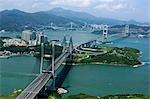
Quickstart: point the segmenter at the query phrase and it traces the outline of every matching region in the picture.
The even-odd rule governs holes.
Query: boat
[[[139,65],[135,65],[133,66],[134,68],[139,67]]]
[[[0,59],[8,59],[10,57],[8,56],[0,56]]]
[[[68,92],[66,89],[62,88],[58,88],[57,91],[58,94],[64,94]]]

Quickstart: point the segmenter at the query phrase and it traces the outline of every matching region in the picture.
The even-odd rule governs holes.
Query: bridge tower
[[[74,29],[73,28],[73,22],[70,22],[70,30]]]
[[[53,86],[53,90],[55,90],[55,41],[52,41],[52,69],[51,67],[52,70],[51,71],[53,79],[53,84],[52,82]]]
[[[84,24],[82,27],[82,29],[85,29],[87,27],[87,23],[85,21]]]
[[[72,37],[70,37],[69,48],[69,50],[68,50],[70,54],[67,58],[66,61],[66,66],[71,66],[73,61],[73,44]]]
[[[42,72],[43,68],[43,64],[44,52],[44,36],[41,36],[41,56],[40,69],[40,75]]]
[[[67,46],[66,36],[64,36],[64,38],[62,42],[63,49],[62,52],[64,52],[66,50]]]
[[[71,38],[70,36],[69,48],[69,51],[72,55],[73,45],[72,36]]]
[[[51,22],[50,25],[51,28],[53,28],[53,22]]]
[[[125,34],[129,34],[129,25],[125,25]]]
[[[103,28],[103,33],[102,38],[102,42],[105,42],[107,40],[108,36],[107,33],[108,35],[108,25],[104,25]]]
[[[68,52],[67,53],[71,54],[67,57],[66,58],[65,65],[63,69],[61,70],[59,74],[57,74],[57,77],[55,83],[56,83],[56,87],[59,88],[60,88],[64,81],[66,77],[72,66],[73,61],[73,57],[72,53],[73,47],[72,37],[70,37],[69,47],[68,48]]]

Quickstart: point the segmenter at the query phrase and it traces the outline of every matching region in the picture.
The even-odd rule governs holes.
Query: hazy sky
[[[90,13],[96,16],[106,17],[111,18],[127,20],[133,19],[142,22],[150,22],[150,0],[0,0],[0,10],[9,9],[18,9],[23,11],[32,12],[49,10],[56,7],[60,7],[72,10],[78,11],[82,11]]]

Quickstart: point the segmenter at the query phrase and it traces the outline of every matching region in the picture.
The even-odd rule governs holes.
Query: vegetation
[[[51,95],[49,95],[48,99],[62,99],[62,96],[55,92],[52,92]]]
[[[21,31],[26,27],[24,26],[28,26],[28,29],[34,29],[35,26],[44,25],[49,25],[51,21],[52,22],[53,22],[58,25],[62,25],[66,24],[70,22],[70,19],[69,19],[51,14],[48,12],[43,12],[29,13],[25,12],[15,9],[11,10],[5,10],[0,12],[1,20],[1,25],[0,30],[5,29],[7,31]]]
[[[94,96],[86,95],[87,94],[79,93],[81,94],[73,95],[69,96],[64,99],[98,99]]]
[[[114,47],[101,47],[100,49],[106,52],[107,53],[105,53],[98,55],[87,55],[89,54],[81,55],[84,57],[75,57],[77,58],[76,61],[78,63],[92,63],[96,62],[110,64],[115,64],[130,65],[138,65],[142,63],[138,60],[138,59],[140,55],[140,51],[136,49],[127,47],[122,48]]]
[[[120,94],[114,95],[100,96],[94,96],[81,93],[76,95],[71,95],[67,97],[65,97],[63,98],[62,95],[57,94],[59,93],[53,92],[46,98],[47,97],[44,98],[40,97],[39,99],[150,99],[150,96],[148,96],[141,94]],[[11,95],[4,96],[0,96],[0,99],[14,99],[22,92],[20,90],[18,91],[13,92]]]
[[[5,51],[3,50],[9,51],[13,53],[19,53],[17,52],[22,53],[28,53],[33,52],[35,57],[40,57],[41,53],[40,55],[41,51],[41,46],[40,45],[31,47],[22,46],[18,46],[12,45],[13,46],[1,47],[0,46],[0,51]],[[51,55],[52,53],[52,46],[48,44],[45,44],[44,49],[44,54],[46,54]],[[57,57],[61,54],[62,50],[62,47],[60,46],[55,45],[55,56]],[[1,40],[0,42],[1,44]]]
[[[2,48],[4,43],[0,37],[0,48]]]
[[[52,22],[56,25],[59,26],[64,26],[66,27],[71,26],[67,24],[70,23],[72,20],[72,22],[77,24],[80,28],[81,25],[84,25],[85,22],[91,24],[95,23],[96,24],[103,24],[103,23],[111,25],[123,24],[127,22],[119,20],[113,19],[104,18],[100,17],[97,17],[87,13],[71,11],[72,10],[67,10],[60,8],[55,8],[49,11],[30,13],[24,12],[16,9],[10,10],[5,10],[0,12],[1,20],[1,25],[0,30],[13,31],[22,31],[25,27],[29,29],[35,29],[35,27],[42,26],[50,25],[50,22]],[[126,23],[133,24],[144,24],[142,23],[141,23],[133,21],[129,21]],[[147,31],[147,28],[146,29]]]
[[[16,97],[23,91],[20,89],[16,90],[11,94],[6,96],[0,96],[0,99],[16,99]]]
[[[118,95],[113,95],[103,96],[99,96],[95,97],[97,96],[92,96],[80,93],[80,94],[69,96],[66,98],[64,99],[149,99],[150,97],[149,96],[145,96],[140,94],[132,94]]]
[[[18,52],[22,53],[25,52],[29,52],[30,51],[28,47],[22,46],[17,46],[11,45],[13,46],[4,47],[3,46],[0,50],[3,50],[1,51],[5,50],[9,51],[13,53],[18,53]]]
[[[0,48],[2,48],[4,43],[3,40],[4,39],[10,39],[10,37],[0,37]]]

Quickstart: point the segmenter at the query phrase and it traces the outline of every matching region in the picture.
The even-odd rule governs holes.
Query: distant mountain
[[[26,25],[30,26],[43,25],[47,25],[51,23],[52,22],[53,22],[58,25],[62,25],[67,23],[71,21],[73,21],[68,19],[67,19],[60,16],[58,16],[50,14],[43,12],[29,13],[14,9],[12,10],[5,10],[0,12],[0,28],[3,29],[10,31],[19,31],[23,29]]]
[[[78,22],[96,24],[107,24],[111,25],[126,24],[124,23],[129,24],[143,24],[138,22],[137,22],[133,20],[128,21],[124,21],[120,20],[107,18],[101,17],[97,17],[92,15],[88,13],[83,12],[79,12],[70,10],[68,10],[61,8],[55,8],[49,11],[47,11],[47,13],[52,14],[57,16],[61,16],[65,18],[78,21]]]
[[[83,23],[86,22],[90,22],[91,21],[92,22],[96,20],[98,18],[90,14],[83,12],[78,12],[70,10],[66,10],[61,8],[55,8],[49,11],[47,11],[47,13],[52,14],[57,16],[61,16],[65,18],[71,19],[72,20],[76,20]]]
[[[68,26],[65,24],[70,24],[68,23],[72,22],[80,26],[86,23],[93,24],[104,24],[115,25],[128,23],[133,24],[142,24],[140,23],[132,20],[132,21],[125,22],[127,21],[122,21],[118,20],[105,18],[93,16],[93,15],[84,12],[80,12],[69,10],[64,9],[60,8],[55,8],[53,9],[48,11],[44,11],[33,13],[24,12],[16,9],[10,10],[5,10],[0,12],[0,30],[4,29],[10,31],[21,31],[25,26],[32,27],[39,25],[50,25],[51,21],[52,22],[56,25],[61,26]]]

